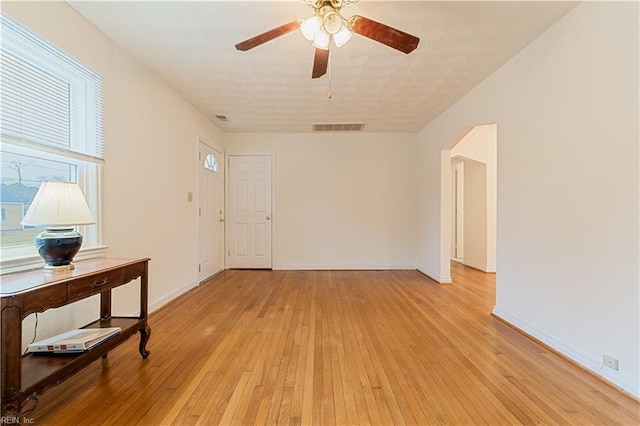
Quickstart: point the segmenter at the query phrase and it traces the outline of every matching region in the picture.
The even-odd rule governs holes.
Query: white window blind
[[[0,70],[2,81],[2,95],[1,114],[2,130],[5,135],[66,149],[70,149],[70,119],[69,108],[70,100],[69,85],[19,59],[7,52],[3,52],[0,61]]]
[[[100,76],[33,34],[27,31],[6,16],[1,15],[0,87],[0,127],[2,134],[2,142],[26,146],[93,162],[101,162],[103,157],[102,138],[102,84]]]

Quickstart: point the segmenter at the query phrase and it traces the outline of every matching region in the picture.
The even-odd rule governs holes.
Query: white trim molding
[[[4,275],[22,271],[44,268],[44,263],[43,258],[36,254],[23,256],[7,259],[3,259],[0,263],[1,273],[0,275]],[[85,249],[81,249],[79,253],[74,258],[75,262],[104,256],[106,250],[109,246],[98,246]]]
[[[602,360],[583,353],[557,339],[553,336],[529,325],[521,319],[502,310],[495,305],[492,314],[499,319],[509,324],[526,335],[541,342],[553,350],[575,362],[575,363],[610,383],[624,392],[632,395],[637,398],[640,398],[640,384],[637,378],[628,376],[619,371],[603,368]]]
[[[452,284],[453,282],[451,276],[441,276],[431,271],[427,268],[421,265],[418,265],[415,269],[424,274],[430,278],[434,280],[440,284]]]
[[[166,295],[160,299],[156,300],[149,304],[149,313],[153,312],[159,309],[179,296],[191,290],[199,285],[197,281],[192,281],[186,285],[179,288]]]

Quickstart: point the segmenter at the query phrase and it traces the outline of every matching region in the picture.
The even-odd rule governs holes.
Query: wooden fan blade
[[[246,51],[276,38],[280,36],[284,35],[297,29],[300,25],[299,21],[294,21],[275,28],[266,32],[239,43],[235,45],[236,50]]]
[[[398,50],[406,54],[411,52],[416,49],[420,40],[419,38],[394,28],[361,16],[355,16],[351,19],[354,19],[351,29],[356,33]]]
[[[329,55],[329,50],[322,49],[316,48],[315,50],[313,67],[312,76],[313,79],[318,78],[326,74],[327,70]]]

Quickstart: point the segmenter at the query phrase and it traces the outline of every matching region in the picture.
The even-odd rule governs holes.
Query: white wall
[[[487,164],[466,159],[464,165],[464,264],[486,272],[487,266]]]
[[[442,262],[449,262],[450,242],[441,241],[445,234],[442,230],[442,226],[451,226],[451,217],[448,222],[441,214],[441,202],[440,195],[445,198],[449,192],[448,199],[451,203],[451,179],[441,181],[440,177],[441,163],[450,163],[450,151],[443,156],[438,148],[434,150],[432,145],[424,143],[424,134],[419,134],[420,142],[417,149],[418,169],[417,205],[418,209],[418,217],[416,230],[417,242],[416,255],[417,253],[416,265],[417,269],[439,282],[451,282],[450,272],[448,268],[443,268]],[[447,256],[441,256],[441,244],[445,244],[447,249]]]
[[[496,314],[634,394],[640,396],[639,238],[638,59],[639,54],[638,3],[585,2],[581,4],[505,65],[420,132],[419,263],[432,267],[437,275],[442,260],[440,230],[442,223],[450,224],[450,218],[439,216],[441,202],[450,196],[450,182],[443,186],[440,176],[442,150],[459,129],[472,124],[495,122],[500,130],[498,146],[498,234]],[[604,353],[620,360],[620,371],[601,368]]]
[[[415,161],[416,136],[407,134],[358,134],[332,133],[328,134],[225,134],[225,143],[229,153],[251,152],[260,153],[270,152],[275,154],[275,182],[273,226],[273,264],[275,269],[415,269],[415,238],[416,210],[414,193],[416,185]]]
[[[156,308],[197,283],[197,200],[187,203],[187,192],[196,192],[197,176],[196,161],[198,137],[223,151],[222,132],[159,79],[130,57],[64,2],[3,2],[4,13],[103,76],[105,165],[103,169],[103,233],[108,257],[150,257],[150,308]],[[38,332],[39,338],[88,323],[97,317],[97,298],[88,301],[48,312],[41,317]],[[130,285],[114,294],[114,314],[130,314],[138,310],[138,285]],[[24,322],[24,339],[30,341],[33,334],[33,321]]]

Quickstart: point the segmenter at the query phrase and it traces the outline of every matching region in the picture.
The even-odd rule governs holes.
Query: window
[[[218,173],[218,163],[215,156],[210,153],[206,156],[204,164],[204,168],[216,173]]]
[[[42,181],[74,181],[80,184],[96,222],[100,223],[98,204],[100,199],[98,179],[103,160],[102,149],[102,81],[100,76],[19,25],[4,15],[0,15],[1,42],[0,62],[0,207],[4,215],[0,232],[0,252],[2,256],[2,273],[33,266],[42,262],[35,250],[32,238],[41,231],[23,227],[20,223]],[[99,225],[81,227],[80,231],[84,236],[83,249],[85,253],[100,247]]]

